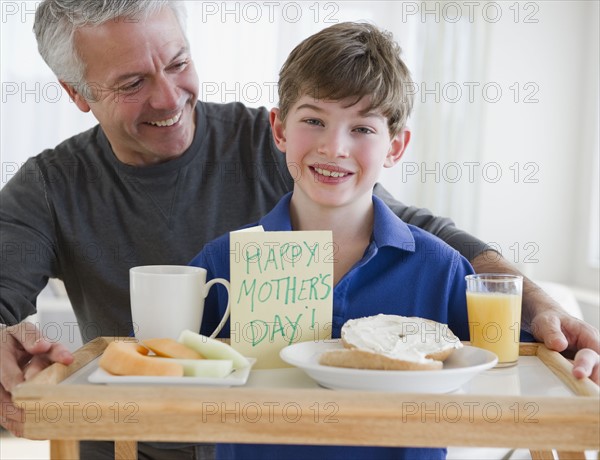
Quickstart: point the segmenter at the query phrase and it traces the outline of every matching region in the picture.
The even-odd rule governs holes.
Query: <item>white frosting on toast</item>
[[[451,332],[447,325],[417,317],[406,317],[395,315],[380,314],[375,316],[360,318],[347,321],[342,328],[341,336],[348,346],[383,355],[393,359],[421,363],[425,363],[433,361],[425,356],[451,349],[457,349],[463,346],[459,339]]]

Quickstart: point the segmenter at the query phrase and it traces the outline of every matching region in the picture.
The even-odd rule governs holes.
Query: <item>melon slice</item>
[[[135,342],[111,342],[107,347],[99,361],[99,366],[106,371],[112,374],[118,375],[141,376],[170,376],[179,377],[183,376],[183,366],[177,362],[160,360],[147,356],[148,350]]]
[[[220,360],[204,359],[200,360],[196,359],[180,359],[156,357],[155,360],[166,360],[178,363],[183,366],[183,372],[185,377],[225,378],[233,371],[233,364],[232,360]]]
[[[178,341],[202,354],[205,358],[213,360],[231,360],[233,363],[233,368],[236,369],[247,367],[249,363],[247,359],[229,345],[221,341],[198,334],[190,330],[184,330],[180,335]]]
[[[194,350],[173,339],[167,338],[156,338],[152,339],[147,339],[141,342],[143,345],[155,353],[157,356],[169,358],[188,359],[201,359],[205,358],[201,354]]]

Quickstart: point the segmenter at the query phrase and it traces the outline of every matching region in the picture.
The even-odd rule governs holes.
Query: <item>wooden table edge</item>
[[[113,337],[97,337],[84,345],[73,353],[74,361],[69,365],[65,365],[58,363],[54,363],[49,366],[36,375],[30,380],[23,384],[24,385],[58,384],[79,370],[102,354],[110,342],[124,339]]]
[[[571,372],[572,364],[559,353],[548,349],[542,343],[520,343],[520,356],[536,356],[572,391],[578,396],[597,398],[599,394],[598,387],[589,379],[576,379]],[[110,337],[99,337],[89,342],[74,353],[74,362],[68,366],[55,363],[23,385],[30,389],[39,388],[43,385],[49,385],[58,384],[101,355],[111,341],[129,339]],[[115,458],[137,458],[137,440],[117,440],[115,444]],[[73,453],[73,445],[78,442],[74,440],[51,440],[51,458],[58,458],[66,451]],[[539,450],[532,450],[532,457],[537,458],[553,458],[553,451]],[[17,390],[17,395],[22,392]],[[577,455],[583,454],[577,451]]]

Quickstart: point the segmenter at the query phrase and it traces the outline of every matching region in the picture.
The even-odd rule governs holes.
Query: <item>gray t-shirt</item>
[[[250,109],[239,103],[217,104],[199,102],[196,109],[197,128],[192,145],[177,159],[155,166],[135,167],[123,164],[116,158],[102,129],[98,126],[75,136],[29,160],[0,192],[0,230],[1,252],[0,291],[0,324],[16,324],[35,311],[36,297],[50,278],[63,279],[85,342],[99,336],[124,336],[131,332],[128,268],[139,265],[162,264],[187,264],[207,242],[226,232],[253,221],[268,212],[286,192],[291,191],[293,182],[287,170],[284,157],[273,144],[266,109]],[[434,217],[426,210],[405,206],[395,200],[379,185],[375,192],[404,220],[436,234],[470,259],[486,247],[482,242],[457,229],[450,219]]]

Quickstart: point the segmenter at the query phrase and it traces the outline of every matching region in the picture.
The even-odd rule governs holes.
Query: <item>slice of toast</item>
[[[338,367],[349,368],[377,370],[434,370],[441,369],[443,365],[442,361],[432,360],[423,363],[391,358],[383,355],[355,348],[351,349],[347,349],[326,351],[320,356],[319,363],[323,365]]]
[[[445,324],[423,318],[381,314],[374,316],[355,319],[347,321],[342,328],[342,343],[345,349],[327,351],[320,356],[319,363],[324,365],[349,368],[380,370],[430,370],[441,369],[444,361],[458,348],[462,347],[461,342]]]

